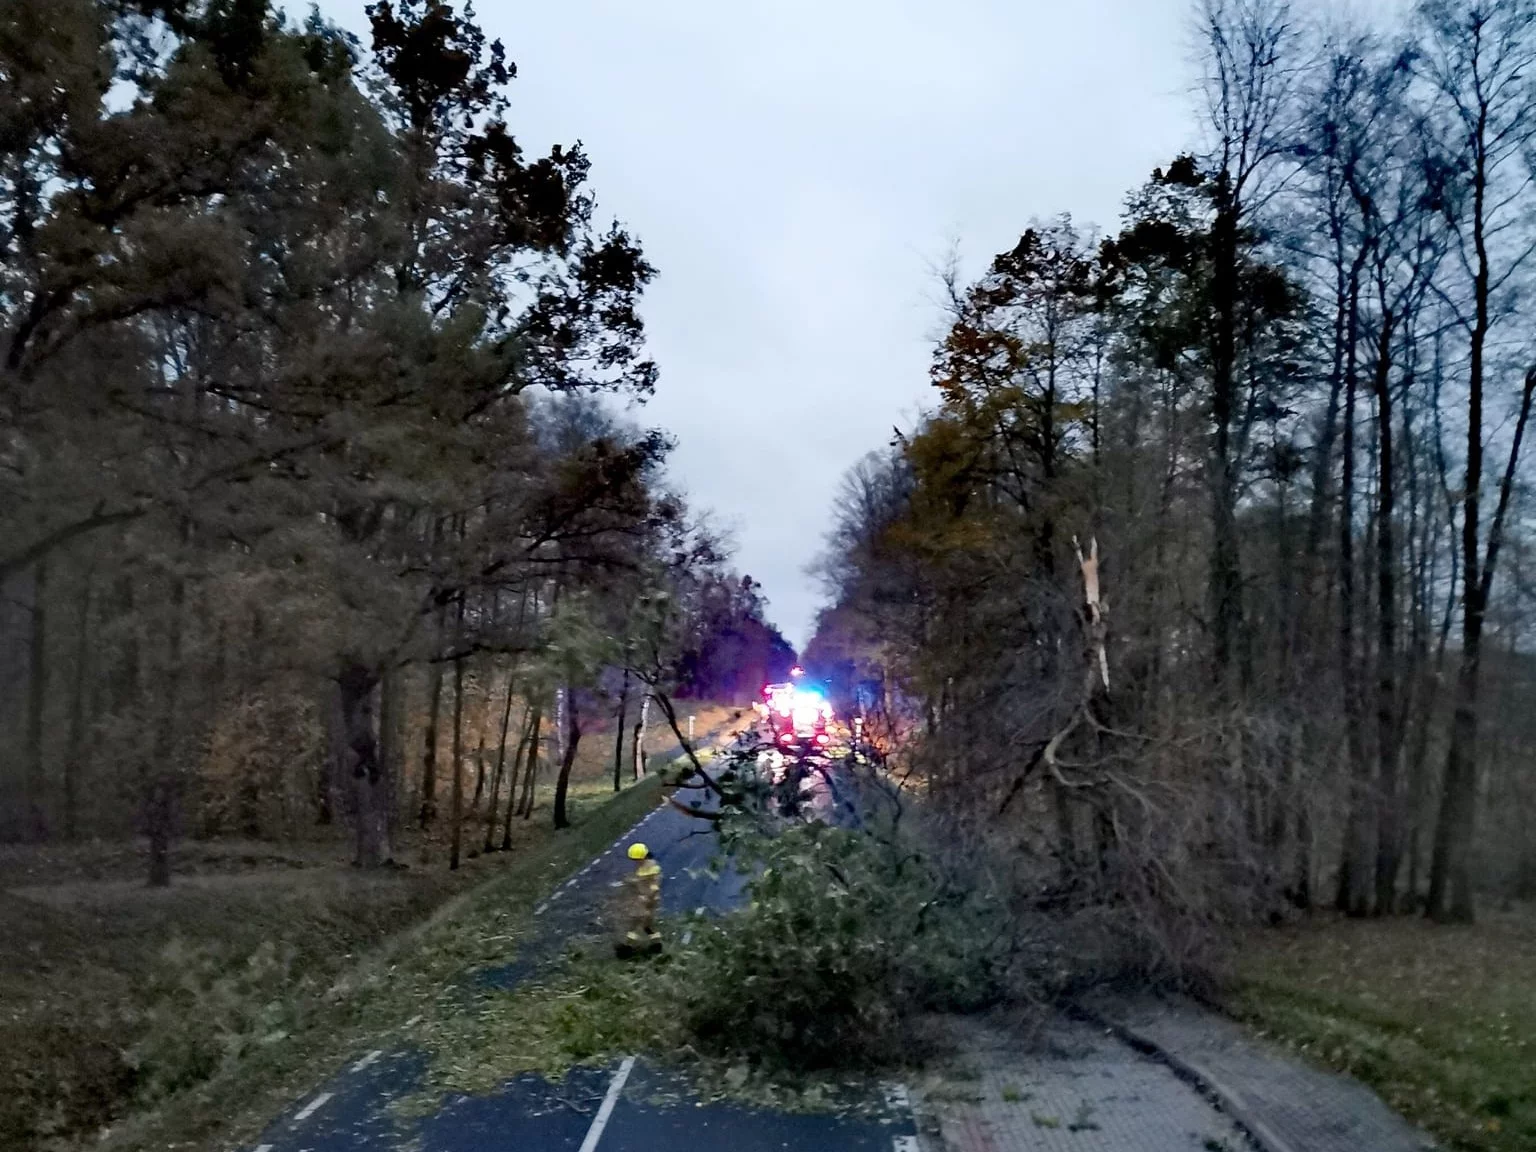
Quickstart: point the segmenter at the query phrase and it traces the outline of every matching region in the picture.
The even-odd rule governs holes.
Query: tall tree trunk
[[[650,692],[642,692],[640,711],[632,737],[634,779],[638,781],[643,778],[646,770],[645,753],[645,736],[651,697]]]
[[[373,693],[380,680],[379,674],[355,659],[344,664],[337,678],[340,740],[339,760],[342,776],[351,780],[355,799],[355,825],[356,845],[354,862],[357,866],[370,869],[378,867],[388,859],[387,781],[379,753],[379,742],[376,734]]]
[[[476,781],[469,808],[468,816],[472,820],[478,816],[480,804],[484,796],[486,772],[484,730],[482,725],[477,735],[477,746],[475,755],[476,773]]]
[[[326,720],[326,754],[321,763],[313,797],[316,823],[322,827],[333,824],[337,797],[336,792],[339,782],[345,778],[345,737],[338,697],[328,691],[321,702]]]
[[[511,726],[511,698],[518,687],[518,678],[507,671],[507,695],[501,715],[501,737],[496,744],[496,770],[490,778],[490,803],[485,810],[485,847],[482,851],[490,851],[496,835],[496,813],[501,795],[501,784],[507,765],[507,731]],[[516,779],[507,787],[507,807],[511,807],[511,797],[516,787]],[[513,773],[516,773],[516,763],[513,763]]]
[[[518,810],[520,816],[524,819],[530,818],[532,813],[536,796],[537,779],[539,775],[543,701],[541,697],[534,705],[533,716],[530,729],[529,746],[526,763],[523,791]]]
[[[1470,878],[1470,853],[1475,820],[1476,756],[1481,633],[1469,637],[1463,629],[1463,646],[1457,678],[1449,746],[1443,779],[1440,808],[1434,838],[1427,908],[1430,917],[1443,922],[1471,922],[1474,916]]]
[[[624,670],[616,724],[613,766],[613,786],[615,793],[622,789],[622,763],[624,738],[629,694],[630,674],[627,665]]]
[[[554,707],[554,722],[552,730],[555,741],[555,752],[558,759],[563,762],[566,743],[567,729],[567,688],[563,686],[556,689]]]
[[[1224,694],[1231,691],[1230,677],[1242,626],[1241,577],[1236,517],[1236,489],[1232,449],[1232,428],[1235,396],[1238,224],[1240,209],[1231,190],[1225,190],[1212,227],[1213,269],[1213,304],[1216,311],[1211,379],[1211,414],[1213,429],[1210,458],[1210,490],[1213,532],[1209,579],[1209,592],[1214,630],[1214,664]]]
[[[385,838],[384,855],[386,861],[393,860],[393,844],[398,830],[401,768],[399,751],[398,676],[393,667],[386,665],[379,677],[378,740],[379,770],[382,776],[382,793],[378,800],[382,805],[384,834]]]
[[[148,884],[153,887],[169,886],[171,878],[171,849],[178,812],[181,784],[180,767],[177,763],[176,726],[179,708],[186,591],[186,577],[179,572],[173,578],[170,605],[171,618],[163,685],[164,703],[156,733],[145,799],[145,823],[149,841]]]
[[[94,574],[89,568],[84,575],[78,617],[77,641],[74,664],[74,682],[72,687],[67,748],[63,766],[63,837],[69,841],[76,840],[78,833],[78,789],[84,763],[87,694],[89,689],[91,661],[91,636],[90,629]]]
[[[1338,575],[1340,592],[1338,639],[1339,673],[1345,713],[1348,792],[1346,817],[1335,906],[1353,916],[1368,912],[1370,843],[1366,810],[1369,798],[1369,767],[1364,746],[1359,701],[1359,665],[1356,653],[1356,612],[1353,509],[1355,469],[1355,433],[1358,387],[1357,346],[1360,269],[1367,254],[1364,248],[1351,269],[1349,288],[1349,314],[1346,330],[1345,409],[1343,421],[1342,474],[1340,494]]]
[[[1066,889],[1075,886],[1078,876],[1078,850],[1072,799],[1067,787],[1052,779],[1048,784],[1050,791],[1056,827],[1059,883]]]
[[[553,811],[553,821],[555,829],[563,829],[569,827],[567,808],[567,796],[569,781],[581,735],[576,696],[571,688],[567,687],[565,693],[565,709],[567,722],[566,739],[556,784]]]
[[[1298,908],[1309,909],[1314,905],[1314,839],[1312,813],[1310,797],[1302,797],[1297,807],[1297,849],[1295,858],[1294,887],[1294,902]]]
[[[423,737],[423,763],[419,825],[425,831],[436,818],[437,755],[439,720],[444,669],[442,660],[433,660],[429,666],[429,703],[427,720]],[[442,642],[447,606],[445,602],[439,609],[437,624],[438,645]]]
[[[47,688],[47,615],[48,561],[45,556],[34,564],[28,678],[28,700],[26,734],[26,795],[28,811],[28,835],[34,842],[41,843],[48,838],[46,798],[46,779],[43,749],[44,716]]]
[[[504,819],[501,851],[511,850],[511,829],[513,817],[518,807],[519,799],[518,788],[519,774],[523,767],[525,755],[529,751],[533,728],[534,708],[525,708],[524,716],[519,726],[520,736],[513,762],[508,784],[508,796]]]
[[[1375,864],[1375,910],[1378,915],[1391,915],[1396,909],[1396,884],[1401,858],[1402,800],[1399,789],[1398,764],[1401,751],[1398,726],[1396,543],[1394,527],[1395,499],[1393,412],[1390,378],[1393,320],[1391,312],[1384,309],[1374,379],[1378,420],[1377,610],[1377,693],[1376,708],[1378,752],[1377,807],[1377,848]]]
[[[136,609],[137,595],[133,576],[129,571],[118,575],[114,594],[116,622],[123,630],[121,657],[113,671],[110,695],[110,709],[122,744],[117,750],[125,771],[140,781],[141,788],[147,786],[147,773],[146,751],[140,738],[141,727],[136,718],[137,707],[141,692],[141,650]]]
[[[1436,920],[1470,922],[1473,918],[1469,860],[1475,821],[1480,654],[1484,608],[1480,562],[1480,505],[1483,465],[1482,418],[1484,355],[1490,324],[1490,263],[1486,245],[1487,150],[1484,132],[1486,109],[1478,127],[1472,176],[1473,200],[1471,227],[1477,262],[1474,278],[1474,319],[1469,346],[1466,455],[1462,515],[1462,648],[1439,816],[1436,828],[1426,913]]]
[[[1427,673],[1420,673],[1420,688],[1415,693],[1418,713],[1413,722],[1413,733],[1408,746],[1406,802],[1408,817],[1406,840],[1408,872],[1406,890],[1409,907],[1416,905],[1422,874],[1422,844],[1426,803],[1429,735],[1434,712],[1434,696],[1430,687],[1431,679]]]
[[[463,817],[463,805],[462,729],[464,684],[462,655],[454,658],[454,706],[451,748],[451,816],[449,868],[456,871],[460,865]],[[455,632],[455,647],[459,647],[459,641],[462,636],[466,596],[461,592],[459,599]]]

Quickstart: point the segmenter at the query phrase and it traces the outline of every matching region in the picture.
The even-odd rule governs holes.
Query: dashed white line
[[[594,1152],[610,1118],[618,1098],[636,1061],[633,1055],[624,1059],[610,1086],[597,1114],[580,1147],[579,1152]]]
[[[329,1092],[324,1092],[319,1095],[296,1114],[294,1118],[295,1123],[304,1121],[331,1099],[333,1094]]]
[[[893,1152],[920,1152],[920,1146],[915,1136],[906,1135],[893,1137]]]
[[[414,1016],[407,1021],[403,1027],[408,1029],[414,1026],[421,1021],[422,1017],[420,1014]]]
[[[253,1152],[271,1152],[273,1145],[268,1144],[257,1145]]]
[[[894,1109],[910,1109],[910,1100],[908,1090],[903,1084],[891,1082],[884,1085],[884,1094],[888,1106]]]
[[[381,1057],[383,1053],[382,1050],[374,1050],[369,1053],[354,1063],[351,1067],[351,1071],[355,1073],[360,1072],[369,1067]]]
[[[532,914],[536,917],[541,916],[548,910],[550,904],[557,899],[568,889],[576,885],[581,878],[585,876],[602,861],[602,854],[587,863],[577,874],[570,877],[553,892],[547,899],[535,907]],[[633,828],[623,834],[609,846],[608,852],[616,851],[626,845],[640,825],[663,813],[663,808],[658,807],[645,817]],[[611,883],[610,887],[621,887],[623,880]]]

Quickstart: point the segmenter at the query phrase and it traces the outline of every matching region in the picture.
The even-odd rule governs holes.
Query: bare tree
[[[1461,503],[1461,643],[1452,726],[1446,759],[1430,877],[1428,913],[1438,920],[1467,921],[1474,915],[1470,860],[1475,821],[1481,657],[1484,621],[1531,400],[1531,374],[1521,395],[1496,509],[1483,544],[1483,498],[1487,441],[1485,397],[1490,332],[1510,315],[1508,300],[1532,252],[1524,197],[1531,179],[1527,153],[1536,133],[1536,107],[1530,82],[1536,62],[1536,6],[1526,0],[1432,0],[1421,8],[1426,45],[1417,67],[1435,95],[1437,118],[1448,160],[1464,173],[1466,198],[1456,215],[1457,254],[1468,290],[1446,293],[1467,338],[1465,475]],[[1493,372],[1508,371],[1508,366],[1494,363]]]
[[[1225,690],[1236,660],[1243,619],[1241,562],[1237,527],[1239,384],[1237,373],[1241,266],[1261,209],[1275,190],[1275,160],[1292,149],[1290,117],[1297,70],[1297,35],[1287,0],[1206,0],[1201,9],[1201,32],[1205,48],[1205,126],[1211,137],[1206,163],[1212,172],[1211,194],[1213,213],[1210,236],[1212,335],[1209,356],[1211,437],[1209,458],[1212,541],[1208,584],[1216,670]]]

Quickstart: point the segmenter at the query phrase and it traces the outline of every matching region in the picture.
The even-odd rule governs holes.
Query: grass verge
[[[479,885],[450,900],[419,925],[397,935],[350,966],[331,984],[293,1014],[295,1025],[214,1076],[120,1122],[92,1145],[110,1152],[231,1146],[250,1141],[276,1114],[355,1053],[378,1044],[410,1017],[449,1010],[454,981],[467,970],[508,960],[529,923],[532,909],[567,875],[594,856],[657,803],[661,784],[652,777],[599,804],[582,805],[576,812],[577,824],[566,833],[545,835]]]
[[[1254,1026],[1310,1057],[1370,1084],[1390,1105],[1430,1131],[1449,1148],[1491,1152],[1525,1152],[1536,1147],[1536,905],[1489,913],[1474,927],[1441,927],[1416,918],[1364,921],[1330,919],[1255,935],[1244,949],[1226,1006]]]

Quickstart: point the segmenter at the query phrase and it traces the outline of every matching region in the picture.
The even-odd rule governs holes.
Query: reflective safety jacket
[[[632,892],[632,924],[625,938],[633,943],[648,942],[660,939],[654,923],[660,906],[661,868],[651,857],[640,862],[630,881]]]

